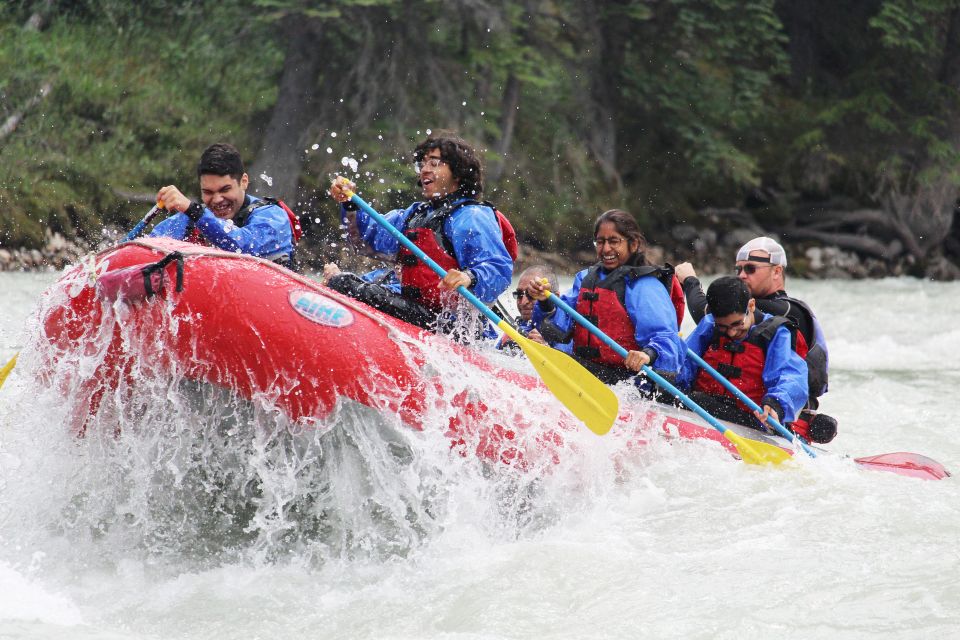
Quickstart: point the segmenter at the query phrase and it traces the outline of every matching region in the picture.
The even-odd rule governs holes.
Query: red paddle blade
[[[897,452],[854,459],[858,465],[873,470],[890,472],[908,476],[931,480],[943,479],[951,475],[947,469],[940,463],[923,455],[905,452]]]

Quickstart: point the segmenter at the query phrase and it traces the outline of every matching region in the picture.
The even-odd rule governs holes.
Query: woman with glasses
[[[630,378],[645,364],[669,377],[677,373],[684,359],[684,349],[678,334],[678,309],[671,297],[674,281],[672,269],[649,264],[645,257],[646,241],[634,217],[625,211],[615,209],[603,213],[596,221],[594,230],[597,264],[576,274],[571,290],[560,296],[628,352],[628,358],[624,359],[551,303],[546,296],[547,287],[541,282],[533,282],[528,289],[538,302],[533,312],[534,323],[548,342],[555,345],[569,343],[563,350],[570,352],[601,379],[610,384]]]
[[[508,222],[491,204],[481,202],[483,180],[481,163],[473,149],[462,140],[453,136],[440,135],[426,138],[414,151],[415,168],[423,199],[405,208],[392,211],[384,216],[448,273],[443,279],[398,242],[386,229],[349,201],[348,189],[354,191],[355,185],[340,176],[331,185],[330,194],[341,206],[341,216],[346,221],[351,217],[365,243],[376,252],[396,256],[400,273],[400,293],[363,280],[353,274],[337,273],[326,282],[328,286],[420,327],[447,332],[456,331],[460,336],[479,335],[484,323],[473,322],[474,327],[464,327],[461,320],[467,315],[476,318],[478,314],[471,308],[465,313],[455,289],[460,286],[468,287],[482,302],[491,303],[510,285],[516,251],[516,238]],[[329,266],[324,272],[338,271]]]

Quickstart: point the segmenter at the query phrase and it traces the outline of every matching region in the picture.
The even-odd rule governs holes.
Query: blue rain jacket
[[[225,220],[217,217],[206,207],[196,226],[211,245],[223,250],[252,255],[272,260],[293,254],[293,235],[289,219],[285,211],[279,205],[265,205],[253,210],[242,227],[238,226],[231,220]],[[149,236],[154,237],[168,237],[180,240],[185,240],[191,229],[191,219],[183,213],[177,213],[158,223]],[[244,207],[261,200],[248,194],[245,197]]]
[[[784,415],[780,416],[782,422],[793,422],[808,400],[807,368],[806,363],[792,348],[789,328],[782,326],[777,329],[769,344],[764,363],[762,378],[766,390],[764,398],[771,397],[780,402]],[[713,314],[707,314],[686,339],[686,346],[702,357],[713,339],[715,324]],[[678,381],[678,386],[682,389],[691,389],[701,367],[692,359],[686,359]],[[774,316],[763,314],[762,322]],[[756,329],[757,323],[751,327],[749,335]]]
[[[472,292],[483,302],[490,304],[510,286],[513,272],[513,261],[504,245],[500,228],[493,210],[483,205],[465,205],[455,210],[444,222],[443,231],[452,243],[459,270],[471,270],[475,276],[475,283]],[[356,212],[356,225],[366,244],[376,251],[388,255],[396,255],[400,246],[399,241],[361,209]],[[405,209],[392,210],[383,216],[402,233],[406,230],[407,220],[420,203],[416,202]]]
[[[677,373],[685,359],[685,349],[676,329],[676,311],[663,284],[653,276],[644,276],[627,283],[624,296],[628,316],[634,327],[635,340],[641,349],[650,348],[658,354],[651,367],[656,370]],[[539,330],[544,319],[549,315],[555,327],[563,332],[571,331],[575,323],[564,311],[558,308],[548,314],[544,312],[539,302],[534,308],[532,321]],[[582,281],[588,270],[584,269],[576,275],[571,290],[560,296],[567,304],[576,309]],[[553,347],[568,353],[572,353],[572,341]],[[601,281],[607,277],[602,269],[599,276]]]

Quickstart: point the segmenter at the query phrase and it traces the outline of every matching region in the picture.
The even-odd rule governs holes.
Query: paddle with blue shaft
[[[866,468],[926,479],[942,479],[951,475],[941,463],[919,454],[902,452],[852,459],[858,466]],[[692,350],[687,349],[687,355],[745,404],[755,411],[762,411],[758,405],[719,373]],[[767,421],[780,435],[800,445],[810,457],[815,458],[816,454],[810,446],[771,417]]]
[[[618,415],[619,407],[618,399],[611,389],[599,380],[567,354],[533,341],[523,336],[505,320],[499,317],[470,291],[461,285],[456,290],[519,345],[547,387],[557,398],[566,407],[592,431],[601,436],[609,431]],[[344,189],[351,201],[361,208],[403,245],[442,278],[446,276],[446,271],[427,255],[385,218],[351,190]]]
[[[687,355],[695,361],[699,366],[705,370],[716,380],[748,407],[754,411],[762,413],[763,409],[755,402],[734,385],[708,363],[692,350],[687,347]],[[816,454],[803,440],[787,429],[771,416],[767,416],[767,424],[771,425],[780,435],[795,443],[799,444],[810,457],[815,458]]]
[[[127,235],[124,241],[127,242],[134,240],[140,235],[148,224],[159,214],[166,211],[162,201],[158,201],[143,218]]]
[[[723,426],[719,421],[673,385],[646,365],[642,365],[641,370],[661,387],[676,397],[688,408],[697,414],[732,443],[743,461],[748,463],[762,465],[777,465],[791,458],[790,454],[779,447],[764,442],[754,441],[743,438],[733,431]],[[626,359],[628,351],[614,341],[559,297],[548,291],[548,299],[551,300],[574,320],[613,349],[617,353]]]

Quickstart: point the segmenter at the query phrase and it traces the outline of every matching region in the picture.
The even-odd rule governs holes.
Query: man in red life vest
[[[301,234],[299,222],[295,214],[282,202],[269,198],[258,198],[246,193],[250,181],[237,148],[225,143],[217,143],[208,147],[202,154],[197,168],[202,203],[192,202],[176,185],[167,185],[157,192],[157,201],[174,214],[157,225],[150,235],[156,237],[170,237],[214,246],[227,251],[248,254],[268,259],[291,268],[295,267],[294,251]]]
[[[690,358],[685,361],[678,380],[683,387],[692,389],[690,397],[717,418],[757,427],[757,419],[764,423],[768,415],[783,423],[793,422],[807,401],[807,366],[794,347],[795,329],[787,318],[766,314],[759,311],[745,284],[738,277],[720,277],[709,286],[706,296],[708,313],[686,340],[687,347],[700,356],[762,408],[762,413],[752,413],[707,372],[703,370]]]
[[[459,285],[468,288],[484,303],[490,304],[510,286],[516,250],[516,236],[506,219],[491,204],[479,201],[483,190],[482,165],[474,150],[462,140],[454,136],[440,135],[430,137],[417,146],[413,155],[423,200],[387,213],[384,217],[447,272],[442,279],[384,228],[349,200],[348,191],[355,191],[355,185],[343,177],[334,179],[329,193],[341,206],[341,217],[349,224],[355,224],[364,242],[377,253],[396,256],[400,269],[400,293],[378,284],[364,281],[356,274],[342,273],[332,264],[324,268],[328,286],[420,327],[456,333],[460,337],[480,336],[484,322],[464,322],[464,318],[479,316],[472,308],[464,311],[455,290]]]
[[[785,288],[786,253],[781,245],[771,238],[763,236],[752,239],[737,251],[735,267],[737,276],[746,284],[760,311],[792,319],[798,330],[798,350],[804,352],[808,370],[808,402],[795,426],[798,434],[815,442],[823,443],[830,442],[837,434],[837,422],[833,417],[817,412],[819,397],[826,393],[828,386],[828,348],[822,327],[812,309],[803,301],[788,295]],[[684,262],[676,266],[676,275],[682,284],[691,316],[698,324],[705,313],[706,299],[692,264]]]

